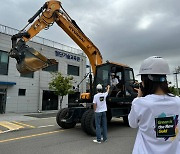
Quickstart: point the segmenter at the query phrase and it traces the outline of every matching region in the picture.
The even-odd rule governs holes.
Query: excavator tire
[[[57,112],[56,119],[57,124],[60,126],[60,122],[59,117],[62,111],[66,109],[67,108],[64,108],[62,109]]]
[[[128,116],[124,116],[123,119],[125,125],[129,127]]]
[[[65,129],[67,129],[75,127],[76,123],[77,122],[67,123],[60,120],[65,119],[67,119],[65,118],[69,116],[68,115],[69,109],[67,108],[65,108],[63,109],[58,112],[60,114],[57,114],[56,120],[59,122],[57,122],[59,126]]]
[[[88,110],[84,112],[81,119],[81,127],[83,131],[87,133],[86,127],[85,126],[85,122],[87,115],[90,111],[91,110]]]
[[[89,109],[88,111],[89,111],[86,116],[85,121],[85,129],[87,133],[88,134],[92,136],[95,136],[96,134],[95,121],[95,117],[93,109]]]

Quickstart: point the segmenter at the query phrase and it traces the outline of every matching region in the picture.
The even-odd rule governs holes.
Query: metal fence
[[[85,55],[84,54],[82,50],[71,47],[57,42],[44,38],[42,37],[36,36],[32,38],[31,41],[34,42],[38,43],[52,47],[56,48],[69,52],[77,54]],[[18,30],[13,28],[0,24],[0,32],[3,33],[7,34],[12,36],[13,35],[18,33],[20,31]]]

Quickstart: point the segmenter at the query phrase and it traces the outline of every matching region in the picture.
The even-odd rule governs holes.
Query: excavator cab
[[[116,99],[120,98],[124,98],[131,97],[133,98],[137,96],[137,94],[134,90],[132,85],[136,84],[135,83],[135,79],[134,76],[133,69],[126,65],[122,64],[112,63],[109,62],[98,66],[97,65],[96,72],[94,79],[93,89],[94,93],[96,93],[96,89],[95,88],[97,84],[101,84],[103,86],[103,90],[105,93],[107,85],[109,85],[111,86],[109,94],[110,99],[111,98],[116,98]],[[112,73],[114,77],[118,81],[116,85],[112,85]]]

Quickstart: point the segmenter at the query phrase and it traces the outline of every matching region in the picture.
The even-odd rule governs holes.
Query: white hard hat
[[[98,89],[102,89],[102,85],[100,84],[99,84],[95,87]]]
[[[115,73],[111,73],[111,76],[115,76]]]
[[[165,75],[170,74],[170,72],[168,64],[162,57],[157,56],[154,56],[150,57],[144,60],[142,64],[141,65],[139,72],[138,76],[139,75],[144,74],[150,74]]]

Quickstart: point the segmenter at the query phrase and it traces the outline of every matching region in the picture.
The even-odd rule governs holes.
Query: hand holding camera
[[[143,92],[141,91],[143,91],[143,87],[142,83],[143,82],[139,83],[139,88],[134,88],[138,93],[137,97],[142,97],[143,96]]]

